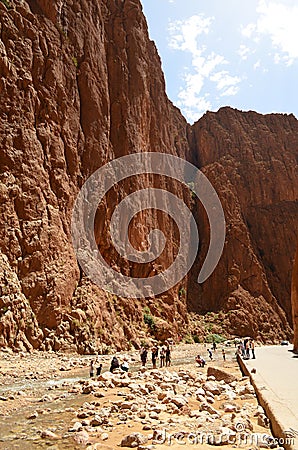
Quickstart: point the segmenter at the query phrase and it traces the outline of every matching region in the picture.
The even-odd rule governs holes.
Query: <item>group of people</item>
[[[246,338],[237,346],[237,350],[236,354],[238,354],[243,357],[242,358],[246,359],[250,359],[251,356],[253,358],[251,359],[256,359],[255,354],[255,344],[253,339],[251,338]]]
[[[110,372],[113,372],[114,370],[119,368],[126,372],[129,370],[129,365],[127,359],[128,358],[124,358],[122,362],[119,362],[118,357],[114,356],[111,361],[110,368]],[[95,360],[91,360],[90,365],[90,370],[89,374],[91,378],[95,377],[96,376],[100,376],[102,369],[102,363],[99,362],[99,355]]]
[[[128,373],[129,367],[128,361],[126,357],[124,357],[122,362],[119,362],[118,358],[115,355],[112,359],[110,367],[110,372],[112,372],[116,369],[120,368],[123,371]]]
[[[199,365],[199,367],[204,367],[206,363],[206,362],[203,357],[199,354],[195,357],[196,364],[197,362]],[[208,349],[207,350],[210,362],[211,361],[213,361],[213,355],[212,350],[213,349],[214,352],[216,352],[217,346],[215,342],[213,342],[212,348],[212,349]],[[225,350],[223,347],[221,352],[223,360],[226,361],[226,355]]]
[[[169,367],[171,364],[171,349],[169,344],[159,347],[155,344],[151,349],[151,355],[152,365],[155,370],[157,367],[158,357],[160,362],[160,367]],[[109,371],[112,372],[116,369],[120,369],[125,372],[128,372],[129,367],[128,358],[124,357],[121,363],[117,357],[118,356],[113,356],[111,362]],[[99,354],[95,359],[90,361],[90,377],[92,378],[95,376],[100,376],[102,369],[102,365],[99,360]],[[145,367],[147,362],[148,356],[149,351],[147,347],[142,347],[140,351],[140,355],[142,366]]]
[[[171,364],[171,349],[169,344],[165,346],[158,347],[158,345],[154,345],[151,349],[151,358],[153,369],[157,369],[157,363],[159,357],[160,363],[160,368],[165,367],[169,367]],[[147,347],[142,347],[140,353],[141,362],[143,367],[145,367],[147,362],[148,356],[148,351]]]
[[[159,346],[154,344],[150,350],[145,346],[142,347],[140,351],[141,366],[146,367],[149,352],[151,352],[151,358],[153,369],[157,369],[158,360],[159,358],[159,368],[171,366],[171,349],[170,344]],[[236,354],[241,355],[244,359],[248,359],[251,357],[255,360],[255,346],[253,338],[246,338],[238,344]],[[120,369],[125,372],[128,372],[129,368],[128,360],[125,356],[121,363],[116,356],[113,356],[109,370],[112,372],[116,369]],[[90,367],[90,377],[99,376],[102,370],[102,365],[99,360],[99,355],[95,360],[91,360]],[[204,367],[206,363],[205,359],[199,354],[194,358],[199,367]],[[207,349],[209,360],[213,361],[213,355],[212,350],[216,353],[217,346],[214,341],[211,348]],[[223,347],[221,351],[223,360],[226,361],[226,355],[225,350]]]
[[[92,378],[95,376],[100,376],[102,369],[102,363],[100,363],[99,358],[99,354],[98,356],[95,360],[91,360],[90,365],[90,377]]]

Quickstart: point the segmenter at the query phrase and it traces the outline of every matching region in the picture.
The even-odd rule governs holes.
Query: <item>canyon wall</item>
[[[92,2],[68,0],[10,0],[5,4],[0,0],[0,88],[1,94],[0,153],[0,345],[17,349],[66,349],[90,352],[106,343],[119,349],[133,345],[138,346],[150,331],[143,318],[145,308],[154,319],[155,336],[159,338],[187,334],[191,329],[190,314],[212,311],[218,315],[213,331],[244,335],[249,334],[260,340],[273,340],[291,335],[290,278],[297,219],[297,121],[293,116],[271,115],[265,116],[224,108],[217,113],[208,113],[192,128],[167,98],[160,60],[154,44],[149,38],[146,23],[139,0],[105,0]],[[204,285],[197,285],[195,279],[208,245],[208,223],[203,211],[191,194],[178,183],[156,177],[139,176],[112,189],[99,207],[95,223],[96,241],[107,263],[130,276],[145,277],[167,268],[175,257],[179,239],[173,221],[164,214],[142,214],[130,230],[131,243],[138,249],[143,250],[149,230],[155,227],[165,231],[168,245],[159,260],[145,266],[124,263],[114,250],[108,234],[108,224],[114,207],[130,192],[152,185],[171,191],[191,207],[198,218],[201,242],[200,255],[189,277],[173,289],[159,296],[140,300],[121,298],[106,292],[87,279],[78,266],[72,245],[70,227],[73,204],[82,185],[95,170],[118,157],[145,151],[169,153],[191,161],[204,171],[217,190],[224,207],[227,223],[227,237],[223,256],[214,274]],[[206,330],[199,324],[194,333],[204,334]]]
[[[213,276],[201,287],[191,282],[192,291],[190,295],[193,304],[197,304],[200,311],[218,311],[222,309],[229,313],[225,318],[226,329],[241,334],[252,334],[272,338],[289,334],[288,323],[292,323],[290,292],[291,286],[291,276],[297,232],[298,210],[297,206],[298,186],[297,158],[298,154],[298,122],[294,116],[281,114],[261,115],[254,112],[241,112],[228,108],[222,108],[216,113],[206,113],[192,128],[192,148],[196,162],[204,171],[217,190],[225,211],[227,230],[226,244],[222,258]],[[206,234],[207,224],[203,224],[202,235]]]
[[[80,272],[71,243],[70,222],[73,204],[79,189],[90,174],[107,162],[125,154],[151,150],[186,156],[188,149],[186,134],[186,121],[166,97],[164,79],[155,45],[149,40],[146,23],[138,0],[108,0],[99,2],[30,0],[26,1],[11,1],[9,9],[0,1],[1,35],[0,84],[1,94],[0,154],[1,162],[1,216],[0,245],[1,255],[5,255],[5,273],[12,279],[16,273],[18,282],[15,287],[19,297],[28,302],[34,321],[18,332],[18,323],[14,293],[3,286],[0,303],[2,345],[54,349],[72,345],[82,351],[88,351],[88,345],[96,340],[110,344],[114,342],[120,347],[135,339],[138,331],[145,334],[146,328],[143,322],[143,304],[134,300],[115,298],[94,285]],[[95,234],[102,251],[111,264],[117,265],[117,261],[104,234],[107,218],[113,205],[129,187],[129,183],[111,191],[105,203],[100,206],[96,219]],[[165,317],[173,321],[177,315],[177,326],[186,320],[186,302],[166,293],[161,299],[153,302],[152,308],[162,308]],[[136,244],[150,227],[150,219],[143,219],[135,238]],[[175,242],[167,216],[163,216],[158,226],[169,231],[169,240]],[[141,177],[130,184],[140,189],[146,182],[145,177]],[[171,246],[163,258],[168,261],[173,250]],[[139,270],[139,276],[146,276],[149,268]],[[161,321],[161,330],[169,325]]]

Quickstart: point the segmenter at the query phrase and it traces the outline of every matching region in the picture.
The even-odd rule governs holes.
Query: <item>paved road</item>
[[[256,359],[244,360],[245,364],[250,372],[252,368],[256,368],[256,373],[253,377],[259,391],[265,395],[274,415],[284,431],[291,428],[297,431],[295,438],[295,444],[291,448],[298,449],[298,360],[298,356],[293,354],[290,350],[292,349],[292,345],[287,346],[268,346],[255,349]]]

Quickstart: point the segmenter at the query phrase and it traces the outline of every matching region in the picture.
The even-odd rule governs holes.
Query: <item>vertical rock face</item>
[[[188,325],[188,311],[224,311],[228,320],[222,322],[227,332],[252,335],[264,339],[273,339],[278,332],[290,336],[290,269],[297,214],[297,120],[291,116],[246,114],[227,108],[206,115],[192,128],[167,98],[160,60],[153,42],[149,40],[146,23],[139,0],[105,0],[89,2],[85,0],[11,0],[9,9],[0,0],[0,116],[0,296],[0,346],[8,345],[16,349],[48,349],[73,348],[85,353],[100,343],[114,344],[118,348],[138,343],[148,330],[143,321],[144,306],[148,306],[155,319],[158,337],[176,335]],[[120,298],[109,294],[90,282],[78,268],[71,241],[70,224],[74,201],[85,180],[98,168],[117,157],[144,151],[156,151],[180,156],[195,163],[204,170],[218,192],[223,204],[227,220],[227,238],[224,255],[212,277],[201,287],[193,281],[208,244],[208,225],[204,216],[199,219],[202,239],[201,256],[189,279],[186,296],[180,285],[157,298],[138,300]],[[170,265],[176,254],[179,238],[171,220],[166,214],[144,215],[131,225],[130,236],[132,244],[140,250],[146,247],[148,232],[154,227],[165,231],[168,245],[158,261],[147,266],[123,265],[123,271],[129,276],[147,277]],[[114,208],[128,192],[148,187],[148,176],[139,176],[111,190],[98,210],[95,223],[95,236],[102,253],[111,266],[119,268],[122,263],[107,235],[109,220]],[[197,210],[193,198],[179,184],[156,177],[153,185],[169,190]]]
[[[291,322],[290,283],[291,266],[294,257],[293,250],[296,241],[298,212],[297,204],[298,192],[297,154],[298,144],[298,123],[294,116],[277,114],[263,116],[253,112],[242,113],[230,108],[223,108],[217,113],[207,113],[192,129],[192,146],[196,151],[197,162],[203,169],[219,193],[225,212],[227,227],[226,246],[221,260],[213,276],[200,289],[194,285],[199,310],[212,310],[217,311],[222,308],[230,311],[227,320],[227,328],[237,333],[258,334],[272,338],[288,329],[287,321]],[[203,235],[207,228],[205,224]]]
[[[295,260],[295,261],[293,269],[292,280],[292,298],[291,296],[292,304],[293,323],[294,327],[294,352],[298,354],[298,246],[297,248]]]
[[[0,151],[1,171],[0,180],[1,212],[0,245],[10,271],[16,272],[18,280],[17,291],[28,300],[36,318],[37,334],[43,334],[42,348],[60,347],[59,340],[79,346],[99,338],[109,343],[117,334],[117,346],[135,338],[132,324],[142,323],[142,306],[137,302],[114,298],[93,285],[80,274],[71,244],[70,221],[73,203],[79,189],[90,174],[107,162],[122,155],[149,150],[185,155],[188,150],[186,135],[186,122],[166,97],[163,75],[155,46],[148,38],[147,28],[139,0],[106,0],[101,2],[29,0],[25,1],[12,1],[10,10],[0,1],[1,41],[0,78],[1,100]],[[104,236],[106,218],[125,189],[113,190],[97,214],[95,229],[97,240],[109,262],[117,265],[117,260]],[[185,301],[173,304],[173,294],[165,294],[164,303],[165,316],[186,319]],[[152,224],[144,219],[138,231],[142,239]],[[160,218],[161,228],[169,229],[169,218]],[[145,185],[145,179],[141,177],[133,181],[139,189]],[[7,304],[2,307],[3,320],[7,321]],[[18,340],[7,339],[3,342],[18,346]],[[166,261],[174,248],[170,248],[165,257]],[[169,238],[173,242],[175,238],[170,230]],[[138,276],[147,276],[142,268]]]

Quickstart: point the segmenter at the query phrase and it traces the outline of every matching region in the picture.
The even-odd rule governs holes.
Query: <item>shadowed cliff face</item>
[[[281,333],[283,328],[287,329],[285,316],[281,308],[286,312],[287,319],[291,324],[290,280],[297,232],[298,210],[297,206],[298,190],[297,154],[298,144],[298,123],[294,116],[278,115],[261,115],[253,112],[241,113],[230,108],[223,108],[217,113],[208,113],[192,128],[192,147],[194,156],[219,193],[226,214],[227,230],[226,246],[221,260],[214,274],[201,288],[192,283],[194,290],[190,299],[199,299],[199,311],[210,310],[217,311],[222,308],[230,311],[227,322],[227,328],[235,332],[258,333],[270,335]],[[201,233],[206,234],[206,222]],[[265,328],[262,323],[268,324]]]
[[[273,339],[277,332],[289,336],[290,332],[283,308],[290,319],[290,276],[297,220],[297,120],[291,116],[244,113],[226,108],[216,113],[207,113],[192,129],[167,97],[159,58],[154,44],[150,40],[139,0],[65,1],[30,0],[24,1],[11,0],[11,10],[0,1],[0,89],[1,93],[0,152],[0,347],[49,349],[72,348],[84,353],[103,342],[124,348],[129,341],[137,345],[148,330],[143,321],[143,307],[148,306],[155,319],[158,337],[175,336],[188,326],[188,311],[232,311],[224,325],[227,331]],[[71,242],[70,225],[73,204],[81,186],[95,170],[117,157],[144,151],[156,151],[176,155],[195,163],[204,171],[219,193],[227,219],[227,238],[223,259],[210,279],[200,288],[194,281],[208,244],[208,223],[193,198],[180,184],[157,177],[153,179],[154,186],[169,190],[186,202],[200,217],[201,255],[189,278],[186,296],[181,293],[181,285],[158,297],[145,300],[124,299],[108,294],[90,282],[79,269]],[[168,237],[166,249],[158,262],[145,267],[123,265],[125,274],[142,277],[149,276],[169,266],[176,255],[179,238],[172,220],[164,214],[142,214],[130,230],[131,243],[138,249],[142,249],[151,228],[163,229]],[[98,210],[95,223],[95,239],[109,265],[121,269],[121,260],[113,248],[107,233],[109,218],[116,204],[129,192],[148,187],[148,176],[138,176],[112,189]]]

